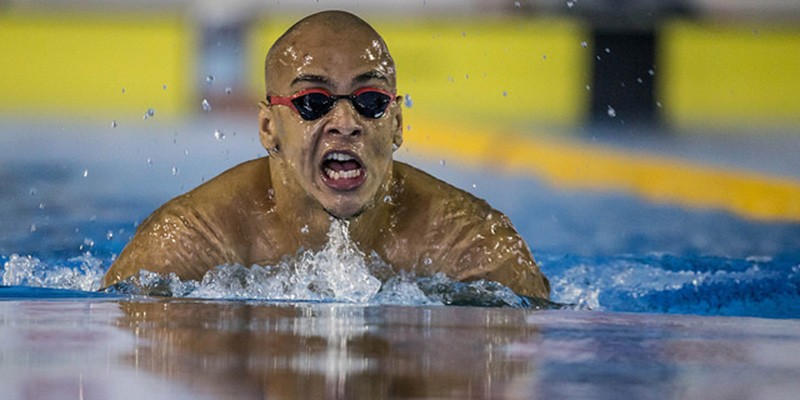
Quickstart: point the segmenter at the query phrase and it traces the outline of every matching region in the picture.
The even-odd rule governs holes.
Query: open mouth
[[[332,189],[336,190],[345,191],[353,190],[361,186],[364,182],[366,178],[366,171],[358,157],[351,153],[339,151],[331,151],[324,156],[321,165],[322,179],[325,184]]]

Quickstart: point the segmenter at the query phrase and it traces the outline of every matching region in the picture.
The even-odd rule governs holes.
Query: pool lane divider
[[[579,140],[503,130],[494,128],[480,129],[415,118],[413,130],[405,132],[405,142],[412,153],[433,158],[446,158],[465,165],[489,167],[505,173],[532,175],[555,187],[572,189],[627,193],[650,201],[700,209],[712,209],[728,211],[745,218],[764,221],[783,221],[800,222],[800,181],[751,171],[727,169],[684,160],[679,158],[625,150],[587,143]]]

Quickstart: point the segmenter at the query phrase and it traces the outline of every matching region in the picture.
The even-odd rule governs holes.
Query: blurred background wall
[[[483,124],[532,124],[553,127],[651,125],[668,128],[770,126],[797,128],[800,117],[800,1],[784,0],[594,0],[472,0],[295,1],[125,0],[0,0],[0,115],[31,117],[51,116],[116,120],[135,119],[158,113],[159,118],[183,118],[205,112],[203,99],[218,112],[251,113],[263,95],[263,57],[274,39],[301,16],[325,9],[346,9],[366,18],[383,34],[398,64],[400,94],[406,95],[412,122],[416,115]]]

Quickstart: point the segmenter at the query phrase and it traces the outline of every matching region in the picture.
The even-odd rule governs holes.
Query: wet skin
[[[382,117],[372,119],[359,114],[348,100],[339,100],[325,116],[307,122],[290,106],[260,103],[260,140],[271,156],[241,164],[157,209],[142,225],[106,275],[104,285],[111,285],[143,269],[163,273],[174,272],[183,279],[201,279],[205,272],[221,264],[272,265],[302,249],[322,249],[332,218],[348,219],[352,238],[366,255],[374,251],[396,270],[414,271],[424,275],[441,272],[457,280],[488,279],[502,283],[521,295],[549,298],[549,284],[534,261],[527,246],[505,216],[482,201],[415,168],[392,159],[392,151],[402,144],[402,122],[401,97],[395,97]],[[349,94],[366,87],[396,93],[394,63],[382,39],[369,25],[351,14],[325,11],[302,20],[277,41],[267,56],[265,77],[268,95],[286,97],[307,89],[324,89],[333,94]]]

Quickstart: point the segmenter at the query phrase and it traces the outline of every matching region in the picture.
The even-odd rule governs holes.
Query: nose
[[[331,134],[347,136],[357,136],[361,134],[363,129],[357,118],[357,113],[349,100],[345,99],[338,100],[329,114],[329,119],[325,131],[326,133]]]

